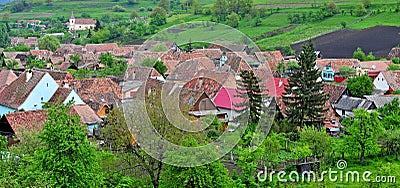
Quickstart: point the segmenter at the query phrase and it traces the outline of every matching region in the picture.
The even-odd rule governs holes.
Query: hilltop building
[[[96,24],[96,20],[89,18],[84,18],[76,19],[74,16],[73,12],[71,12],[71,15],[69,19],[69,22],[67,22],[67,26],[69,29],[69,31],[80,30],[84,30],[91,29],[95,28]]]

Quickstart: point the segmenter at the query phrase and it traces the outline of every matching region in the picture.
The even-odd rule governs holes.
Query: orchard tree
[[[229,16],[228,14],[227,21],[228,25],[232,27],[237,28],[239,24],[239,18],[238,14],[237,14],[234,12],[232,12]]]
[[[2,19],[4,22],[8,22],[8,21],[10,17],[10,12],[4,12],[2,15]]]
[[[347,117],[342,121],[342,125],[347,128],[348,135],[345,136],[346,144],[347,145],[350,152],[358,152],[360,159],[360,163],[363,164],[365,159],[366,153],[372,153],[377,151],[378,147],[378,137],[383,133],[383,129],[381,123],[379,119],[379,114],[375,111],[368,113],[365,109],[354,109],[354,118]]]
[[[353,58],[357,59],[361,61],[365,61],[366,60],[366,56],[364,52],[363,52],[361,48],[357,48],[355,52],[353,54]]]
[[[391,152],[395,153],[396,156],[396,160],[399,160],[400,142],[400,129],[397,129],[393,130],[386,130],[384,135],[383,135],[382,139],[386,146],[388,150],[389,155]]]
[[[48,109],[46,110],[47,120],[43,125],[43,129],[39,136],[43,147],[36,151],[35,155],[35,159],[37,162],[37,170],[40,172],[46,172],[43,178],[52,183],[48,186],[71,187],[100,187],[102,184],[102,177],[96,157],[96,151],[94,147],[90,145],[89,141],[86,137],[88,133],[84,127],[86,125],[80,121],[80,116],[76,114],[72,115],[69,110],[69,105],[61,104],[58,102],[54,104],[50,104]]]
[[[313,44],[309,42],[303,45],[301,53],[297,57],[299,67],[289,76],[288,85],[285,89],[286,96],[283,96],[283,103],[289,108],[286,112],[288,121],[293,125],[302,127],[306,124],[313,125],[322,126],[323,118],[323,113],[327,110],[323,107],[327,99],[327,95],[322,92],[323,84],[319,79],[321,74],[319,70],[315,68],[316,64],[316,56]]]
[[[227,11],[228,4],[226,0],[216,0],[216,1],[213,6],[213,16],[217,18],[217,21],[225,21],[228,14],[228,9]]]
[[[42,37],[38,39],[38,45],[40,49],[45,50],[53,51],[53,52],[59,48],[60,48],[60,42],[55,36],[51,36],[47,35],[47,36]]]
[[[137,11],[136,10],[132,10],[130,16],[131,19],[139,18],[140,17]]]
[[[331,144],[331,140],[329,136],[328,137],[325,130],[318,131],[315,127],[309,127],[305,126],[307,127],[302,128],[300,132],[300,142],[303,142],[308,144],[309,150],[310,148],[313,152],[314,157],[321,157],[325,155],[325,154],[329,152]]]
[[[158,6],[163,8],[165,10],[169,10],[170,8],[170,0],[160,0]]]
[[[399,100],[400,99],[396,98],[389,103],[388,103],[381,107],[377,110],[382,118],[382,123],[384,127],[387,130],[392,129],[400,129],[400,107]]]
[[[351,95],[362,98],[365,95],[369,95],[372,93],[374,86],[373,82],[372,81],[369,77],[368,75],[364,74],[365,75],[355,77],[353,78],[349,78],[348,81],[347,86],[350,91]]]

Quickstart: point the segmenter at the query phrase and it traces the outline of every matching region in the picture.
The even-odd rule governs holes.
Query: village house
[[[396,48],[392,48],[388,55],[388,59],[399,58],[400,58],[400,48],[398,47],[394,47]]]
[[[159,73],[153,68],[137,66],[129,66],[123,76],[123,81],[118,84],[122,87],[123,99],[133,98],[139,88],[149,79],[153,79],[158,80],[165,81],[165,80],[160,73]]]
[[[400,91],[400,71],[383,71],[385,72],[380,72],[377,77],[373,81],[375,89],[380,90],[384,93],[388,93],[390,94],[394,92],[395,91]]]
[[[38,38],[36,37],[27,37],[26,39],[23,37],[10,37],[11,40],[10,47],[14,47],[19,45],[22,44],[23,44],[28,47],[34,48],[38,46]]]
[[[112,53],[114,50],[119,49],[120,49],[116,43],[106,43],[102,44],[86,44],[84,48],[84,52],[89,53],[87,52],[96,54],[99,53]]]
[[[9,85],[15,80],[19,77],[11,70],[1,69],[0,72],[0,94],[2,90]]]
[[[51,98],[58,88],[58,85],[54,79],[48,73],[32,70],[27,70],[8,86],[4,88],[0,94],[0,115],[2,115],[10,112],[19,111],[37,110],[42,109],[43,102],[47,102]]]
[[[105,117],[112,108],[120,106],[120,104],[122,97],[122,90],[120,86],[109,78],[92,78],[88,79],[76,80],[71,87],[76,91],[83,101],[91,107],[96,113],[100,117]]]
[[[395,99],[397,98],[400,102],[400,95],[368,95],[364,97],[373,103],[376,107],[377,108],[383,107],[386,104],[391,102]]]
[[[335,112],[341,116],[341,118],[348,117],[348,116],[352,117],[355,115],[354,114],[353,110],[356,109],[363,108],[367,111],[370,112],[376,108],[375,104],[368,100],[368,99],[353,97],[347,96],[345,95],[341,97],[335,106]]]
[[[69,30],[69,31],[82,30],[94,29],[96,26],[96,20],[89,18],[82,18],[76,19],[74,16],[73,12],[71,12],[71,15],[68,22],[66,24]]]

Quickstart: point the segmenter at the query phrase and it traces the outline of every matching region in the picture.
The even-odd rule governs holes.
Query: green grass
[[[355,29],[362,29],[371,27],[379,25],[392,26],[400,26],[400,13],[392,13],[384,12],[386,13],[382,13],[370,16],[369,18],[362,21],[350,27],[350,28]]]

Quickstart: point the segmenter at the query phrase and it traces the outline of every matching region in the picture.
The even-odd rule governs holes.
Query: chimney
[[[278,85],[278,87],[281,87],[283,84],[283,80],[281,78]]]
[[[27,82],[32,78],[33,74],[32,70],[29,70],[26,74],[26,82]]]

